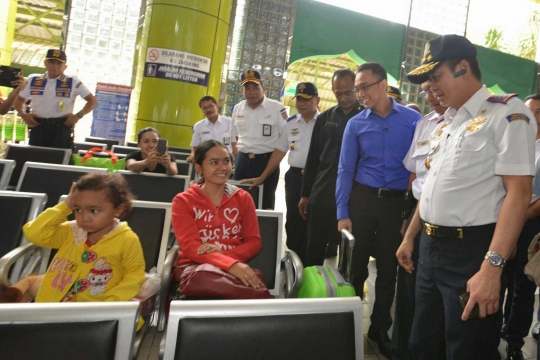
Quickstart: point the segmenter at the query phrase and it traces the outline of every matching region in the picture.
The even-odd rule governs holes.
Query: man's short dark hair
[[[524,102],[527,102],[529,100],[540,100],[540,94],[536,93],[534,94],[528,95],[524,100]]]
[[[205,96],[201,98],[199,102],[199,107],[201,107],[202,102],[205,101],[212,101],[216,106],[217,104],[217,102],[214,97],[210,96]]]
[[[336,71],[335,71],[332,77],[332,82],[337,79],[348,77],[351,77],[354,83],[356,75],[355,74],[352,70],[348,69],[340,69]]]
[[[468,57],[464,58],[454,59],[449,59],[445,61],[445,63],[450,70],[451,72],[455,72],[457,66],[460,62],[464,60],[468,62],[470,66],[472,74],[474,75],[477,80],[482,80],[481,72],[478,61],[476,57]]]
[[[387,73],[385,69],[381,64],[374,62],[368,62],[361,65],[357,67],[357,73],[359,73],[366,70],[371,70],[371,71],[375,76],[379,78],[379,80],[387,79]]]

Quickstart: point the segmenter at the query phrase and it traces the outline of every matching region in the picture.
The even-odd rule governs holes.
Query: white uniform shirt
[[[427,169],[424,162],[429,150],[429,140],[431,134],[437,125],[437,120],[441,116],[434,111],[432,111],[421,119],[417,124],[413,139],[410,148],[403,161],[406,169],[411,172],[416,174],[416,178],[412,184],[412,188],[413,196],[418,200],[420,197],[427,173]]]
[[[535,149],[534,144],[537,126],[532,114],[522,101],[514,97],[505,104],[486,101],[491,95],[484,86],[479,90],[458,110],[450,108],[446,111],[444,125],[432,134],[429,153],[430,167],[422,192],[420,204],[420,217],[431,224],[446,226],[475,226],[493,223],[497,221],[502,203],[506,194],[502,179],[502,175],[535,175]]]
[[[534,176],[540,176],[539,172],[540,170],[540,140],[536,140],[535,145],[535,161],[536,175]],[[540,194],[537,194],[533,193],[532,195],[531,204],[540,199]],[[534,191],[534,186],[533,189]]]
[[[48,78],[48,74],[46,72],[44,75],[36,74],[30,75],[24,88],[20,93],[19,96],[25,99],[31,99],[30,107],[34,116],[38,118],[52,118],[61,117],[73,113],[75,101],[78,95],[84,98],[91,93],[79,79],[75,76],[70,76],[62,75],[57,78],[53,79]],[[47,79],[44,89],[39,90],[35,88],[31,89],[33,78],[38,78]],[[67,92],[58,92],[57,85],[60,86],[62,79],[67,82],[71,81],[71,91]]]
[[[237,146],[238,150],[244,153],[249,153],[260,154],[272,152],[277,146],[278,140],[285,126],[287,117],[287,113],[284,105],[274,100],[265,97],[259,108],[253,109],[243,100],[234,107],[232,115],[231,135],[232,139],[238,138]]]
[[[218,116],[218,118],[214,124],[212,123],[206,118],[197,122],[193,127],[193,134],[191,144],[192,147],[197,147],[204,141],[213,139],[219,141],[225,145],[226,145],[230,152],[232,152],[231,139],[231,118],[224,116]]]
[[[313,130],[317,117],[320,113],[318,109],[312,120],[306,123],[301,114],[296,114],[289,118],[285,126],[285,128],[279,139],[277,149],[284,152],[289,151],[288,162],[290,166],[304,169],[309,149]],[[294,149],[291,147],[294,141]]]

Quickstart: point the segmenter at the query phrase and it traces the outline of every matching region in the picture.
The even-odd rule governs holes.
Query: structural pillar
[[[233,0],[147,0],[143,26],[139,30],[138,35],[134,86],[131,100],[128,127],[126,136],[127,140],[136,140],[136,133],[141,129],[148,126],[157,127],[163,138],[169,139],[169,144],[174,146],[189,147],[192,134],[192,124],[204,117],[197,103],[202,96],[209,95],[219,99],[222,70],[225,58]]]

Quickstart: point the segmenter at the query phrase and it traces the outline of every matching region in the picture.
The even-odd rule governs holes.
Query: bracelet
[[[75,115],[79,117],[79,119],[82,119],[84,117],[84,113],[83,115],[82,111],[80,111]]]

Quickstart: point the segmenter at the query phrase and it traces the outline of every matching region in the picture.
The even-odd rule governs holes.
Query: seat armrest
[[[342,239],[339,253],[339,257],[338,268],[341,273],[346,281],[349,282],[351,281],[351,275],[352,257],[353,251],[355,244],[355,238],[348,230],[344,229],[341,232]]]
[[[0,259],[0,285],[3,286],[8,287],[12,285],[9,278],[9,273],[12,266],[20,259],[29,253],[29,252],[38,248],[38,246],[30,243],[19,247],[9,252]]]
[[[176,265],[178,260],[179,245],[174,245],[167,253],[164,263],[161,275],[161,291],[159,299],[158,331],[163,331],[165,327],[166,320],[165,311],[171,279],[173,269]]]
[[[285,269],[286,281],[286,289],[285,298],[296,298],[299,290],[302,285],[303,281],[303,265],[298,255],[292,250],[287,250],[284,258],[282,261]]]

